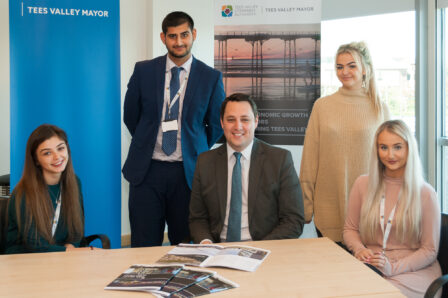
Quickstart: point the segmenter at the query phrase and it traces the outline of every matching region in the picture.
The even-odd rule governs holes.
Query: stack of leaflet
[[[157,297],[173,297],[178,298],[199,296],[230,289],[238,287],[236,283],[225,279],[221,277],[214,272],[210,271],[186,268],[182,265],[173,264],[171,265],[133,265],[107,286],[104,288],[107,290],[116,290],[141,291],[150,292]]]

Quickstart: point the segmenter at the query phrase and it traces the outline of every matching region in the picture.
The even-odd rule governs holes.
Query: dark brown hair
[[[222,121],[224,116],[224,115],[227,104],[229,101],[234,102],[248,102],[250,105],[255,118],[258,116],[258,112],[256,104],[250,95],[242,93],[235,93],[225,98],[221,106],[220,113],[220,117]]]
[[[170,13],[164,18],[164,19],[162,23],[162,31],[165,35],[168,31],[168,27],[176,27],[185,23],[189,23],[187,24],[192,32],[194,27],[194,22],[192,18],[186,13],[181,11],[175,11]]]
[[[69,156],[66,167],[61,176],[60,185],[62,192],[61,218],[63,223],[67,226],[68,232],[67,242],[79,241],[82,237],[84,233],[84,223],[82,207],[80,203],[80,196],[78,182],[73,167],[71,159],[71,154],[66,133],[58,127],[50,124],[43,124],[34,130],[27,141],[23,174],[13,193],[16,199],[16,207],[19,235],[25,243],[32,224],[34,224],[34,229],[33,233],[42,237],[52,244],[54,243],[51,231],[52,227],[52,219],[54,215],[54,210],[43,174],[41,168],[38,164],[36,152],[39,145],[45,141],[55,136],[65,142]],[[22,208],[23,203],[25,208],[24,218],[22,219]]]

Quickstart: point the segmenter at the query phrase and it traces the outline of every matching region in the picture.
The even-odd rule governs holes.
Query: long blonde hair
[[[361,210],[360,223],[359,229],[361,237],[364,242],[372,242],[376,237],[379,225],[379,216],[380,203],[384,190],[384,171],[385,167],[378,157],[378,135],[385,130],[400,137],[406,142],[408,149],[408,155],[405,168],[401,193],[401,197],[398,203],[395,215],[395,230],[398,240],[404,243],[405,241],[413,244],[418,243],[421,237],[421,189],[424,183],[421,163],[418,152],[418,148],[414,137],[405,123],[400,120],[391,120],[385,122],[377,129],[370,162],[369,171],[369,178],[367,196]]]
[[[363,76],[363,86],[367,92],[368,96],[371,100],[377,116],[380,115],[382,110],[381,107],[382,104],[377,90],[377,86],[373,66],[372,59],[368,48],[365,42],[354,42],[347,44],[341,45],[338,49],[336,54],[336,58],[341,54],[346,53],[351,54],[357,65],[361,66],[362,70],[365,74]]]

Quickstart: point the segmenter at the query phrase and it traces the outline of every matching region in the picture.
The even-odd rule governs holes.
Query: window
[[[336,75],[334,67],[335,54],[339,45],[355,41],[365,41],[368,45],[371,53],[380,96],[388,105],[393,118],[399,118],[406,122],[413,131],[415,131],[415,11],[403,12],[325,21],[322,22],[321,32],[322,36],[321,53],[321,77],[321,92],[322,96],[328,95],[336,91],[340,85]]]
[[[440,109],[439,118],[440,116],[439,126],[438,143],[441,154],[441,158],[437,162],[441,164],[440,179],[437,180],[441,182],[441,184],[439,188],[442,207],[442,212],[448,213],[448,122],[446,118],[448,115],[448,69],[446,59],[448,59],[448,23],[446,22],[447,10],[448,8],[443,8],[439,11],[438,15],[440,19],[438,30],[440,30],[440,39],[438,40],[440,51],[441,70],[439,73],[440,77],[439,81],[441,85],[438,87],[441,89],[440,98],[437,102],[438,104],[437,108]]]

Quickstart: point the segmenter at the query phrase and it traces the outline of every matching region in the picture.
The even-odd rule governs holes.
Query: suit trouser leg
[[[177,182],[174,184],[169,184],[166,201],[166,219],[168,227],[168,237],[172,245],[176,245],[182,242],[188,242],[190,238],[188,219],[189,215],[189,206],[191,191],[186,181],[184,169],[181,163],[180,167],[173,171],[172,175],[174,176],[172,180]]]
[[[164,190],[164,186],[163,181],[159,181],[156,169],[152,163],[142,183],[138,185],[130,185],[129,198],[129,216],[131,231],[131,247],[159,246],[163,243],[164,222],[165,224],[164,211],[165,209],[163,196]]]
[[[150,246],[158,246],[162,244],[165,225],[165,220],[167,220],[169,229],[169,237],[172,244],[176,244],[180,242],[189,235],[188,226],[188,206],[190,191],[186,182],[183,167],[181,162],[164,162],[152,160],[149,170],[144,180],[140,185],[134,186],[130,185],[129,206],[129,212],[131,228],[131,247]],[[182,190],[186,187],[188,192]]]

